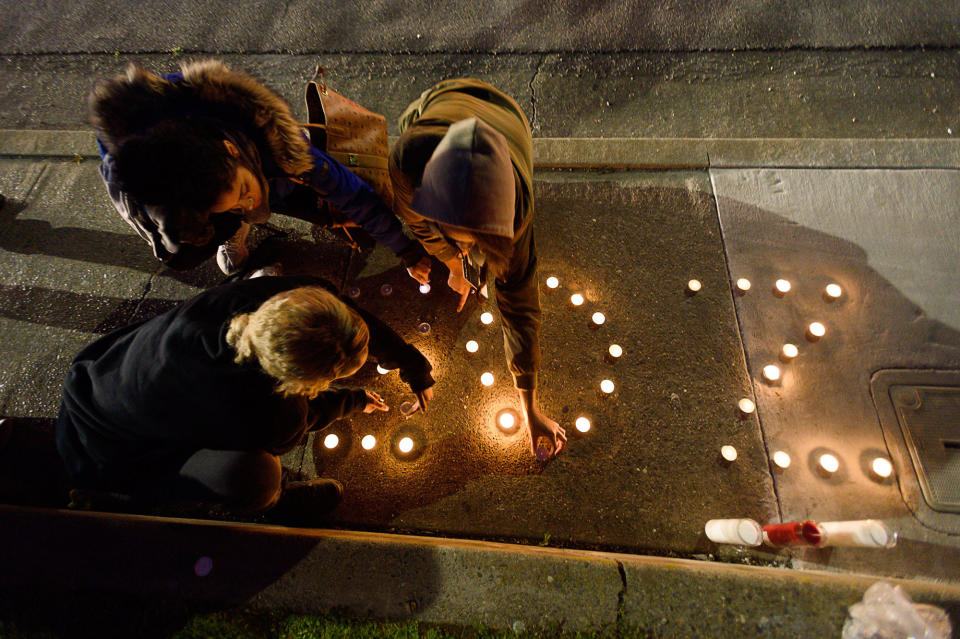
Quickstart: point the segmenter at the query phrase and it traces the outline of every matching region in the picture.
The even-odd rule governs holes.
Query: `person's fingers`
[[[461,293],[461,298],[457,310],[458,314],[463,309],[469,296],[470,292],[469,286],[465,292]]]
[[[429,399],[424,392],[416,392],[417,401],[419,408],[424,414],[427,412],[426,409]]]

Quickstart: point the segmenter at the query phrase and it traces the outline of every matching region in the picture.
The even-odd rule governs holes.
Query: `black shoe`
[[[322,524],[327,514],[340,503],[343,493],[343,486],[335,479],[319,478],[308,481],[297,481],[287,483],[275,507],[267,513],[267,518],[270,523],[293,526],[316,526]]]

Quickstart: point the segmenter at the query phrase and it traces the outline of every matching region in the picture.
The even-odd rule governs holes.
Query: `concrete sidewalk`
[[[629,622],[666,636],[717,635],[814,636],[838,632],[846,606],[860,598],[872,575],[932,580],[910,585],[921,598],[948,604],[957,621],[960,546],[954,516],[928,509],[905,443],[894,439],[881,423],[870,377],[880,369],[959,370],[960,356],[956,308],[940,291],[957,291],[956,261],[958,144],[951,140],[536,140],[537,175],[540,276],[557,275],[561,288],[541,291],[545,310],[542,404],[571,431],[574,417],[588,414],[595,425],[551,465],[533,464],[520,435],[493,430],[490,416],[515,400],[506,380],[496,328],[478,324],[479,308],[457,317],[439,279],[430,296],[420,296],[388,256],[375,251],[358,262],[328,237],[286,217],[273,220],[286,234],[258,239],[291,269],[308,268],[361,288],[360,302],[381,315],[426,352],[439,372],[438,397],[429,416],[401,423],[394,413],[337,423],[342,447],[328,452],[315,436],[284,460],[299,473],[340,477],[348,492],[331,523],[339,527],[630,552],[613,558],[580,550],[530,552],[530,547],[337,532],[296,532],[229,525],[3,508],[11,541],[34,544],[23,558],[47,556],[64,541],[34,533],[50,526],[112,541],[89,559],[116,562],[109,549],[123,538],[163,540],[170,531],[220,544],[235,534],[263,546],[313,544],[302,539],[349,539],[354,560],[374,547],[403,580],[431,576],[411,554],[445,566],[426,594],[401,588],[395,598],[364,608],[369,583],[358,580],[351,599],[317,599],[327,576],[368,574],[354,565],[336,563],[339,546],[250,569],[254,587],[243,600],[313,611],[345,606],[358,613],[464,622],[458,587],[489,599],[491,581],[504,590],[487,608],[474,606],[476,620],[495,625],[562,623],[568,628],[597,628]],[[73,355],[100,332],[158,312],[220,280],[213,264],[183,275],[160,269],[139,240],[111,211],[98,181],[89,132],[0,131],[0,190],[12,200],[0,214],[0,327],[4,332],[0,394],[3,414],[40,417],[55,415],[62,376]],[[702,534],[707,518],[747,515],[758,520],[885,518],[902,534],[896,550],[745,551],[712,545]],[[805,350],[778,387],[761,382],[758,367],[789,337]],[[408,431],[426,446],[413,462],[395,458],[386,446],[367,454],[355,444],[368,431],[385,443]],[[861,469],[858,457],[872,450],[895,461],[895,480],[878,483]],[[384,391],[395,406],[404,398],[398,380],[364,369],[356,380]],[[844,470],[829,479],[818,474],[812,453],[824,445],[840,455]],[[819,345],[803,341],[804,319],[825,312],[831,332]],[[734,563],[785,564],[850,573],[854,576],[768,569],[752,571]],[[57,581],[44,567],[32,576],[21,559],[7,583]],[[28,482],[0,469],[0,490],[10,504]],[[531,574],[562,579],[562,611]],[[831,306],[819,297],[823,282],[841,280],[847,297]],[[124,583],[77,568],[76,585],[104,587]],[[796,460],[789,472],[774,472],[768,457],[782,447]],[[756,398],[759,414],[743,419],[734,409],[740,396]],[[729,602],[712,618],[708,601],[723,602],[729,588],[743,597],[742,609]],[[777,298],[769,290],[777,276],[797,285],[791,297]],[[487,392],[473,382],[482,370],[493,370],[502,382]],[[445,546],[484,550],[444,565]],[[749,295],[736,297],[731,282],[744,275],[755,283]],[[604,362],[605,348],[615,340],[627,354],[617,363]],[[717,454],[723,443],[737,446],[738,462],[724,465]],[[600,396],[595,386],[603,376],[618,383],[615,397]],[[690,562],[643,558],[649,553],[733,562]],[[666,584],[670,575],[681,575],[658,596],[633,584]],[[484,347],[471,359],[461,350],[465,339],[478,339]],[[695,276],[705,287],[696,297],[684,295],[685,282]],[[566,300],[574,290],[587,296],[587,306],[573,310]],[[608,315],[603,328],[589,328],[589,315],[599,309]],[[675,604],[682,598],[704,602],[694,613]],[[415,333],[422,320],[433,326],[427,338]],[[708,630],[726,618],[728,635]],[[537,605],[512,606],[533,592]],[[163,568],[145,570],[166,585]],[[390,298],[378,293],[385,282],[395,287]],[[565,616],[575,600],[582,616]],[[480,565],[476,579],[461,566]],[[895,237],[900,254],[881,240]],[[423,601],[404,611],[396,602]],[[865,209],[837,204],[861,201]]]

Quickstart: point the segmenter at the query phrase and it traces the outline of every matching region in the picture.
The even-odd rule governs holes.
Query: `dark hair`
[[[143,133],[126,139],[116,153],[117,176],[122,189],[135,200],[145,205],[161,206],[172,210],[193,212],[199,214],[207,213],[221,195],[232,184],[239,162],[228,151],[223,142],[226,137],[221,127],[208,118],[185,118],[160,122]]]

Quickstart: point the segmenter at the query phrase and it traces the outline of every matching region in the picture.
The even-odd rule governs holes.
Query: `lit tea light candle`
[[[383,284],[380,289],[380,293],[385,296],[391,295],[393,291],[393,288],[391,284]]]
[[[578,293],[571,295],[570,300],[571,304],[575,306],[579,306],[584,303],[584,299],[583,295]]]
[[[419,286],[419,292],[424,295],[430,293],[431,289],[431,287],[429,283],[424,283]]]
[[[797,346],[791,343],[787,343],[782,346],[780,353],[783,360],[788,361],[793,359],[798,356],[799,351]]]
[[[390,372],[389,370],[384,368],[378,364],[376,367],[377,372],[382,375]]]
[[[424,322],[419,324],[417,329],[419,333],[425,335],[430,333],[431,327],[429,323]]]
[[[688,281],[686,289],[688,293],[693,294],[699,292],[702,288],[702,283],[696,279],[692,279]]]
[[[488,387],[494,384],[494,375],[490,372],[484,372],[480,378],[481,384]]]
[[[348,295],[352,298],[356,298],[360,296],[361,292],[360,288],[358,287],[351,287],[348,291]]]
[[[732,462],[736,460],[738,456],[738,454],[735,447],[729,445],[725,445],[721,447],[721,455],[723,459],[729,462]]]
[[[791,290],[792,286],[788,280],[784,279],[778,279],[775,283],[775,289],[777,293],[781,294],[785,294]]]
[[[494,319],[493,314],[489,312],[483,312],[480,317],[481,324],[487,325],[491,324]]]
[[[775,382],[779,380],[781,376],[781,372],[779,367],[775,365],[771,364],[763,367],[762,372],[763,378],[769,382]]]
[[[558,278],[551,276],[546,279],[546,286],[551,289],[555,289],[559,286],[559,282]]]
[[[737,290],[741,293],[745,293],[750,290],[751,286],[750,280],[745,278],[738,278],[735,284]]]
[[[599,326],[605,323],[605,316],[602,312],[597,312],[592,315],[592,321],[595,325]]]
[[[371,450],[375,447],[376,443],[376,438],[372,435],[365,435],[361,440],[361,445],[363,449],[367,450]]]
[[[825,327],[822,323],[818,322],[813,322],[808,325],[807,330],[808,337],[815,339],[819,339],[825,335]]]
[[[465,347],[468,352],[473,353],[477,352],[479,348],[479,343],[473,340],[466,341]]]
[[[575,424],[576,429],[581,433],[588,433],[591,427],[591,423],[589,419],[581,416],[576,419]]]
[[[839,469],[839,460],[834,455],[828,453],[822,454],[819,459],[819,466],[824,472],[832,474]]]
[[[614,359],[617,359],[622,356],[623,352],[622,347],[617,344],[613,344],[609,346],[608,352],[609,356]]]
[[[791,463],[791,458],[789,454],[781,450],[777,450],[773,455],[773,461],[776,466],[781,469],[785,469],[789,467]]]
[[[824,291],[826,296],[830,299],[835,300],[841,297],[843,293],[843,289],[839,285],[835,283],[831,283],[826,286]]]
[[[409,454],[413,450],[414,446],[414,442],[412,438],[408,437],[402,437],[398,442],[397,447],[399,451],[403,454]]]
[[[615,389],[615,385],[613,381],[608,379],[603,379],[600,384],[600,388],[602,392],[608,394],[613,393]]]
[[[325,436],[323,440],[323,445],[328,449],[332,449],[336,448],[339,444],[339,436],[333,433],[330,433]]]
[[[876,476],[882,479],[885,479],[890,477],[893,471],[892,463],[887,459],[883,457],[876,457],[871,464],[871,469]]]
[[[739,400],[738,405],[739,411],[745,415],[752,414],[755,410],[756,407],[754,402],[748,398],[743,398]]]
[[[497,419],[499,427],[504,430],[512,430],[516,426],[517,422],[515,415],[511,411],[507,410],[500,413]]]

